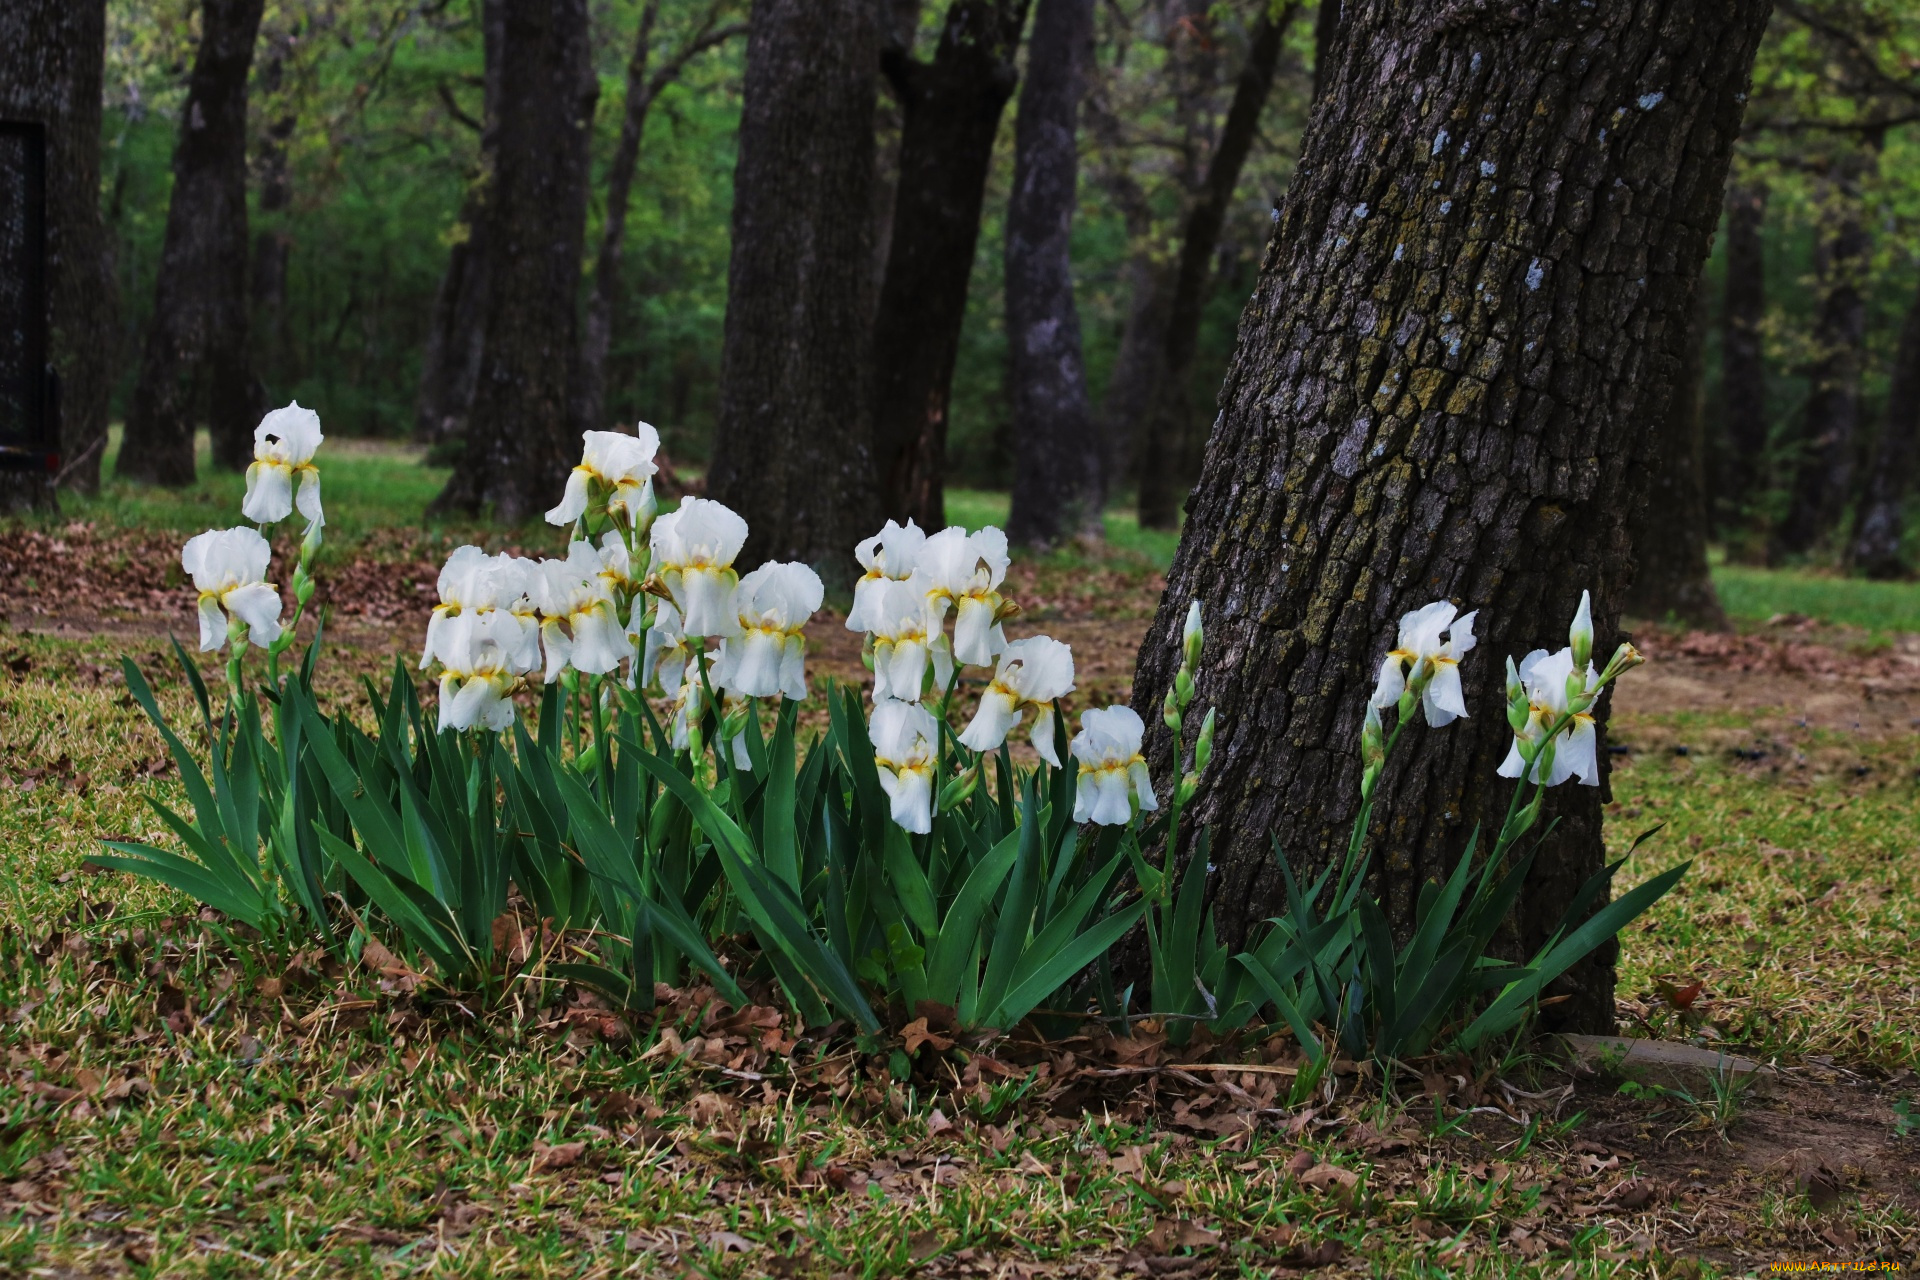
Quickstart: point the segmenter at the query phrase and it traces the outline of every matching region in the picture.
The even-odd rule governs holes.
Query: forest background
[[[1700,439],[1711,531],[1737,560],[1857,564],[1850,541],[1877,477],[1901,503],[1912,469],[1914,423],[1888,425],[1903,324],[1920,290],[1920,168],[1914,161],[1920,106],[1920,20],[1901,0],[1824,0],[1778,6],[1762,50],[1728,195],[1736,214],[1718,234],[1701,298]],[[329,434],[398,437],[441,434],[423,415],[421,373],[452,248],[469,235],[467,196],[482,178],[483,46],[479,4],[460,0],[273,0],[266,7],[252,74],[248,123],[253,365],[271,404],[293,399],[321,408]],[[1261,6],[1172,0],[1106,0],[1096,7],[1094,60],[1081,110],[1081,175],[1071,254],[1091,401],[1103,425],[1128,408],[1112,377],[1154,271],[1173,259]],[[720,38],[681,66],[645,117],[607,355],[605,418],[656,423],[675,464],[698,468],[707,457],[717,408],[744,39]],[[198,0],[113,0],[108,9],[102,205],[119,295],[111,418],[125,417],[153,307],[180,116],[201,22]],[[1276,75],[1212,257],[1186,401],[1202,436],[1314,94],[1315,12],[1289,10]],[[953,384],[947,458],[949,485],[1004,488],[1012,475],[1004,301],[1004,219],[1013,171],[1014,103],[998,126]],[[590,6],[598,87],[582,296],[584,306],[606,217],[607,170],[619,141],[635,36],[649,7],[643,0],[597,0]],[[746,15],[700,1],[661,5],[652,34],[655,69],[697,33],[727,29]],[[875,279],[883,273],[901,108],[880,75]],[[893,6],[923,60],[938,41],[946,5]],[[1905,572],[1915,540],[1907,518],[1896,563],[1860,565],[1881,574]],[[1729,334],[1757,339],[1759,362],[1728,362]],[[262,272],[262,257],[278,249],[283,273]],[[1904,358],[1920,366],[1920,330]]]

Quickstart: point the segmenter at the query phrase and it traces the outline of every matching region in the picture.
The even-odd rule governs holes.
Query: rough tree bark
[[[193,435],[196,416],[203,404],[215,440],[252,430],[253,397],[247,322],[248,246],[246,180],[248,78],[265,0],[202,0],[200,37],[173,159],[173,183],[154,303],[116,469],[118,476],[167,485],[185,485],[194,479]]]
[[[1189,208],[1169,301],[1163,353],[1138,454],[1139,522],[1142,527],[1170,529],[1177,526],[1183,479],[1192,475],[1189,461],[1193,429],[1190,387],[1194,354],[1220,232],[1244,163],[1258,134],[1259,118],[1270,90],[1286,30],[1298,6],[1289,5],[1276,14],[1264,8],[1252,32],[1248,54],[1199,191]]]
[[[1068,538],[1100,535],[1104,491],[1102,458],[1088,397],[1069,252],[1078,172],[1077,122],[1092,44],[1093,0],[1039,0],[1016,120],[1014,182],[1006,215],[1005,290],[1010,418],[1015,448],[1015,469],[1007,534],[1015,545],[1046,548]]]
[[[660,0],[650,0],[643,11],[628,66],[622,128],[608,171],[604,223],[584,320],[573,391],[575,425],[578,430],[605,429],[605,368],[620,296],[621,271],[631,190],[650,105],[695,56],[747,30],[743,24],[718,25],[729,0],[712,0],[700,24],[659,67],[650,67]]]
[[[500,70],[503,53],[506,0],[482,0],[483,77],[482,119],[477,122],[480,137],[478,170],[471,180],[455,227],[446,266],[436,291],[433,313],[423,349],[421,376],[416,400],[415,429],[418,439],[432,446],[463,439],[479,378],[488,302],[487,200],[494,178],[499,119]]]
[[[1401,614],[1441,596],[1479,612],[1480,648],[1461,665],[1472,719],[1406,736],[1382,783],[1372,877],[1395,922],[1406,926],[1419,883],[1453,865],[1473,827],[1497,824],[1513,785],[1495,775],[1512,737],[1501,712],[1501,655],[1562,645],[1582,587],[1592,588],[1598,651],[1612,646],[1630,561],[1624,523],[1646,464],[1649,429],[1665,410],[1769,1],[1599,0],[1579,7],[1538,0],[1482,7],[1423,0],[1355,0],[1248,309],[1164,602],[1140,651],[1133,703],[1148,713],[1160,777],[1172,776],[1158,714],[1189,600],[1203,601],[1208,635],[1198,697],[1221,713],[1213,763],[1195,804],[1214,834],[1212,897],[1230,939],[1285,900],[1268,835],[1309,873],[1342,849],[1359,800],[1359,728],[1374,677]],[[1532,950],[1601,860],[1601,789],[1573,785],[1548,801],[1560,823],[1528,882],[1511,946]],[[1602,952],[1564,978],[1560,1024],[1596,1030],[1611,1025],[1612,955]]]
[[[1767,457],[1766,374],[1762,336],[1765,313],[1764,247],[1763,232],[1768,189],[1752,182],[1732,188],[1727,201],[1726,273],[1723,302],[1721,400],[1724,429],[1731,458],[1724,493],[1738,508],[1750,503],[1765,486]]]
[[[708,493],[746,516],[752,531],[743,564],[767,558],[809,562],[836,593],[851,587],[853,545],[877,528],[879,506],[872,452],[871,286],[875,92],[881,31],[878,7],[869,0],[755,0],[750,19],[735,177],[731,253],[719,407]]]
[[[945,524],[944,467],[950,393],[994,142],[1002,112],[1017,80],[1015,61],[1029,0],[953,0],[947,10],[941,38],[930,63],[917,61],[903,48],[890,43],[881,63],[902,107],[903,120],[891,232],[874,327],[874,441],[884,515],[937,529]]]
[[[1858,203],[1855,175],[1845,171],[1828,201],[1824,227],[1814,249],[1818,298],[1812,337],[1814,357],[1808,371],[1810,386],[1799,434],[1799,449],[1785,517],[1772,532],[1770,557],[1806,555],[1836,530],[1851,492],[1860,416],[1860,389],[1867,318],[1863,279],[1870,243]]]
[[[1706,290],[1697,287],[1693,321],[1684,335],[1683,356],[1664,415],[1654,428],[1646,495],[1630,520],[1629,533],[1635,565],[1632,580],[1622,605],[1627,614],[1657,620],[1673,618],[1692,627],[1719,631],[1729,627],[1710,574],[1708,555],[1709,527],[1705,487],[1704,342],[1707,323]]]
[[[1902,550],[1908,499],[1920,460],[1920,295],[1907,310],[1895,354],[1884,418],[1873,457],[1872,471],[1850,549],[1851,564],[1875,579],[1905,578],[1910,571]]]
[[[0,7],[0,116],[37,121],[45,126],[47,146],[46,195],[48,358],[59,381],[61,483],[89,491],[98,486],[100,457],[106,438],[117,293],[99,208],[102,83],[105,40],[105,0],[13,0]],[[48,477],[0,474],[0,509],[51,503]]]
[[[592,73],[587,0],[506,0],[495,176],[487,195],[488,293],[479,386],[471,408],[467,441],[435,509],[477,512],[491,506],[498,520],[516,524],[556,503],[567,472],[579,454],[578,436],[571,433],[569,374],[575,355],[577,295],[584,242],[590,138],[597,83]]]

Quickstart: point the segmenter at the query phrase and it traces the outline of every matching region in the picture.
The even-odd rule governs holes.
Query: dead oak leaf
[[[536,1172],[568,1168],[578,1163],[584,1153],[586,1145],[584,1141],[550,1145],[535,1141],[532,1171]]]
[[[929,1045],[937,1052],[944,1052],[953,1046],[954,1040],[930,1029],[927,1018],[923,1016],[912,1021],[903,1028],[901,1034],[904,1051],[910,1055],[917,1053],[922,1045]]]
[[[1337,1188],[1343,1192],[1352,1190],[1359,1181],[1358,1175],[1351,1171],[1329,1163],[1317,1163],[1299,1175],[1299,1181],[1304,1186],[1318,1190]]]

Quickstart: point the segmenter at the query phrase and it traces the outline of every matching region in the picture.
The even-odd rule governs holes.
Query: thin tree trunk
[[[1046,548],[1068,538],[1101,536],[1104,466],[1088,399],[1070,257],[1070,236],[1077,191],[1077,114],[1092,50],[1093,0],[1039,0],[1016,121],[1014,183],[1006,217],[1005,287],[1010,419],[1017,454],[1007,535],[1015,545]]]
[[[1208,634],[1198,699],[1219,710],[1220,730],[1194,815],[1212,827],[1213,899],[1229,942],[1285,902],[1270,839],[1307,875],[1342,852],[1359,803],[1361,716],[1400,615],[1440,597],[1479,611],[1480,647],[1461,664],[1471,719],[1409,732],[1381,784],[1372,879],[1398,928],[1407,926],[1421,882],[1452,868],[1472,830],[1496,829],[1514,784],[1495,776],[1512,738],[1502,711],[1502,655],[1562,645],[1582,587],[1591,588],[1599,653],[1613,644],[1629,560],[1624,522],[1669,395],[1769,3],[1624,0],[1470,8],[1433,0],[1352,0],[1331,81],[1313,115],[1220,399],[1222,407],[1160,611],[1140,651],[1133,701],[1155,727],[1149,745],[1161,778],[1174,777],[1157,711],[1173,675],[1188,602],[1203,602]],[[1557,824],[1528,880],[1511,946],[1531,955],[1602,860],[1600,789],[1574,785],[1548,801]],[[1604,1030],[1612,1023],[1612,954],[1603,950],[1562,980],[1561,1025]]]
[[[1199,193],[1189,209],[1169,303],[1164,353],[1139,454],[1139,523],[1143,528],[1177,528],[1184,477],[1191,475],[1189,437],[1193,431],[1190,386],[1193,360],[1215,252],[1234,189],[1258,131],[1259,118],[1269,93],[1285,33],[1297,6],[1289,5],[1276,16],[1264,10],[1252,33],[1250,48]]]
[[[875,449],[885,515],[936,529],[944,525],[944,465],[950,396],[993,146],[1002,112],[1018,78],[1014,61],[1028,9],[1027,0],[952,0],[932,62],[916,62],[904,50],[890,47],[882,64],[903,108],[903,123],[891,234],[874,327],[874,407]]]
[[[117,295],[109,244],[99,213],[102,84],[105,40],[105,0],[10,0],[0,7],[0,116],[41,122],[47,135],[46,215],[47,362],[56,374],[62,483],[88,492],[96,488],[106,435]],[[51,476],[0,475],[0,509],[52,503]]]
[[[500,70],[504,53],[506,0],[482,0],[483,100],[478,171],[469,183],[443,274],[436,291],[433,314],[423,349],[421,377],[416,401],[415,428],[418,438],[429,445],[444,445],[464,438],[479,378],[489,294],[488,195],[494,182],[499,122]]]
[[[1316,11],[1314,39],[1313,100],[1317,102],[1325,89],[1337,57],[1335,45],[1339,37],[1342,13],[1342,0],[1319,0]]]
[[[650,0],[642,13],[628,66],[622,128],[608,172],[604,223],[583,327],[578,369],[575,380],[575,425],[581,431],[605,428],[606,362],[620,298],[621,271],[631,190],[650,105],[695,56],[745,31],[744,24],[716,26],[727,5],[724,0],[709,3],[704,19],[674,54],[649,75],[660,0]]]
[[[1732,188],[1727,199],[1726,268],[1722,317],[1721,399],[1723,431],[1730,456],[1723,481],[1723,494],[1733,508],[1736,533],[1730,540],[1729,554],[1763,561],[1764,549],[1750,533],[1756,523],[1752,509],[1768,484],[1767,374],[1762,334],[1766,307],[1763,234],[1768,187],[1755,181]]]
[[[1704,342],[1707,323],[1706,289],[1697,287],[1693,321],[1684,335],[1683,358],[1664,417],[1654,429],[1645,499],[1629,526],[1635,566],[1622,607],[1627,614],[1658,620],[1673,618],[1696,629],[1725,630],[1728,625],[1710,574],[1708,555],[1709,532],[1705,490],[1705,422],[1703,398]]]
[[[1884,418],[1875,450],[1867,492],[1850,551],[1852,565],[1874,579],[1904,578],[1911,571],[1903,551],[1908,499],[1920,461],[1920,295],[1906,313],[1895,355]]]
[[[203,0],[201,34],[173,160],[174,180],[152,314],[116,470],[123,477],[169,485],[191,484],[195,474],[193,437],[196,415],[204,402],[211,435],[217,440],[251,432],[254,403],[248,345],[247,302],[248,253],[246,179],[248,77],[265,0]]]
[[[1836,531],[1851,493],[1860,414],[1860,390],[1867,317],[1863,280],[1870,245],[1859,207],[1854,174],[1845,174],[1830,197],[1828,215],[1814,254],[1818,296],[1813,335],[1814,359],[1809,369],[1810,388],[1800,431],[1800,445],[1785,518],[1773,532],[1770,554],[1775,558],[1808,554]]]
[[[872,198],[876,78],[881,36],[880,12],[872,0],[755,0],[750,21],[734,186],[733,229],[719,409],[708,493],[746,516],[752,531],[744,564],[766,558],[807,562],[837,593],[851,586],[851,547],[878,525],[879,502],[872,453]]]
[[[1113,495],[1124,487],[1136,448],[1146,437],[1145,425],[1154,409],[1165,374],[1166,337],[1172,298],[1174,264],[1161,260],[1151,245],[1137,253],[1127,269],[1131,303],[1116,356],[1101,402],[1100,420],[1103,449],[1103,490]]]
[[[467,442],[435,508],[475,513],[489,507],[502,522],[516,524],[554,504],[580,445],[571,428],[569,373],[575,360],[577,297],[584,244],[590,141],[597,82],[592,74],[587,0],[507,0],[495,177],[487,196],[488,292],[480,381],[472,406]]]
[[[287,149],[298,119],[289,108],[263,130],[260,151],[260,192],[257,205],[263,224],[256,228],[253,245],[250,328],[253,344],[253,396],[256,415],[264,414],[271,398],[267,387],[283,373],[287,362],[286,299],[291,237],[283,220],[292,195]],[[267,43],[268,54],[259,78],[263,98],[279,94],[298,33],[288,28],[274,33]],[[238,469],[246,466],[251,456],[251,431],[239,437],[213,441],[216,452],[226,451],[221,464]]]

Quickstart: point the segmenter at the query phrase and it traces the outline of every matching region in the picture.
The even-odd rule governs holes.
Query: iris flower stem
[[[1366,835],[1369,830],[1374,801],[1369,797],[1363,799],[1350,834],[1348,849],[1341,874],[1335,886],[1333,900],[1336,911],[1344,911],[1351,903],[1351,894],[1360,882],[1360,874]],[[1397,716],[1395,727],[1385,742],[1380,767],[1382,772],[1411,716]]]

